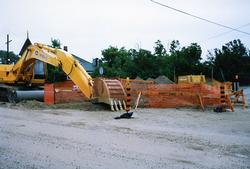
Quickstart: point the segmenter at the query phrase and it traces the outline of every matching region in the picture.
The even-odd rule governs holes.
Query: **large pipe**
[[[12,102],[18,102],[24,100],[34,100],[43,101],[44,99],[44,90],[12,90],[10,91],[9,91],[7,96],[9,101]]]

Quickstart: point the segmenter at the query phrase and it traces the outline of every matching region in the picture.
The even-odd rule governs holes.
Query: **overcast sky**
[[[205,22],[163,7],[153,3],[149,0],[56,0],[0,0],[0,50],[6,50],[6,34],[10,34],[12,41],[9,48],[18,54],[26,38],[26,32],[29,31],[31,41],[49,44],[52,37],[60,40],[62,44],[68,46],[70,52],[75,54],[89,61],[96,57],[101,57],[101,50],[108,48],[111,45],[119,47],[125,46],[127,49],[132,48],[144,48],[153,51],[154,42],[160,39],[167,49],[170,42],[175,39],[180,41],[182,46],[186,46],[193,42],[197,42],[202,46],[204,59],[206,57],[207,51],[216,48],[221,48],[222,45],[234,39],[241,39],[246,46],[250,48],[250,36],[237,32],[231,32],[217,38],[209,38],[219,34],[230,31],[230,30]],[[236,28],[248,24],[248,26],[242,27],[240,30],[250,33],[250,0],[157,0],[165,4],[207,19],[229,26]]]

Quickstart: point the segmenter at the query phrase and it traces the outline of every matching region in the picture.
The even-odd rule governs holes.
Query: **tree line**
[[[222,48],[217,48],[209,52],[205,61],[203,61],[201,55],[202,53],[201,46],[196,43],[192,43],[189,45],[184,47],[180,47],[180,43],[177,39],[172,41],[168,50],[165,47],[160,40],[156,41],[154,47],[154,51],[152,52],[146,49],[127,49],[124,47],[119,48],[112,46],[102,51],[102,56],[100,66],[104,67],[104,77],[119,77],[123,78],[128,77],[134,78],[139,77],[143,79],[151,78],[155,78],[161,75],[165,75],[170,79],[176,82],[176,77],[183,75],[195,75],[202,74],[220,81],[235,81],[235,75],[239,75],[239,79],[242,84],[250,84],[250,53],[248,48],[238,39],[229,42],[222,46]],[[98,76],[98,69],[96,69],[93,76]]]
[[[119,48],[112,46],[106,49],[102,50],[102,56],[100,65],[104,68],[104,77],[119,77],[124,78],[128,77],[133,78],[139,77],[143,79],[155,78],[163,74],[173,81],[176,81],[176,78],[181,75],[193,75],[202,74],[220,81],[235,81],[235,75],[238,75],[241,84],[250,84],[250,50],[238,39],[227,43],[220,48],[217,48],[209,52],[205,61],[202,60],[201,55],[202,53],[201,46],[196,43],[192,43],[182,48],[178,40],[173,40],[170,44],[169,50],[167,49],[160,40],[156,41],[154,45],[154,51],[152,52],[146,49],[127,49],[124,47]],[[67,78],[60,69],[48,65],[49,73],[47,80],[51,82],[64,80]],[[9,63],[15,63],[19,58],[12,50],[9,54]],[[51,46],[55,48],[61,48],[60,40],[56,39],[51,39]],[[5,60],[7,55],[6,51],[0,51],[0,58],[1,64]],[[99,76],[98,67],[97,68],[92,76]]]

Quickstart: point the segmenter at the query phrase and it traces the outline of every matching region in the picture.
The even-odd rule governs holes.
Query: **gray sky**
[[[157,5],[148,0],[68,0],[0,0],[0,49],[5,50],[6,33],[10,34],[12,41],[9,48],[18,54],[26,38],[26,32],[29,31],[31,41],[50,44],[51,37],[60,39],[62,44],[68,46],[70,52],[90,61],[95,57],[101,57],[101,50],[105,49],[112,45],[119,47],[125,46],[127,48],[144,48],[153,51],[154,42],[160,39],[167,49],[170,42],[175,39],[180,41],[182,46],[186,46],[193,42],[197,42],[202,46],[204,59],[208,51],[220,47],[231,40],[239,38],[248,47],[250,47],[250,36],[236,32],[231,32],[217,38],[209,39],[211,37],[230,30],[210,24]],[[250,0],[159,0],[158,1],[201,17],[229,26],[237,28],[250,22]],[[250,24],[240,29],[250,33]]]

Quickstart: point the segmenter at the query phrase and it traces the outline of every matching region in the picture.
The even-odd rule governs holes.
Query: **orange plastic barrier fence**
[[[172,108],[188,106],[199,106],[202,100],[203,105],[206,106],[210,105],[213,106],[220,104],[220,89],[215,86],[212,86],[204,84],[156,84],[139,82],[131,80],[131,85],[132,89],[131,92],[132,102],[135,102],[139,92],[141,92],[141,98],[139,103],[139,107],[165,108]]]
[[[66,81],[64,82],[60,82],[52,84],[45,84],[44,90],[45,92],[44,96],[44,100],[46,104],[67,103],[72,102],[77,102],[85,100],[87,100],[87,99],[74,83],[71,81]]]

